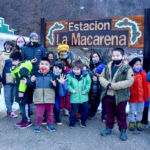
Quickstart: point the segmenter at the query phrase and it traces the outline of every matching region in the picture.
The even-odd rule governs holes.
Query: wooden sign
[[[60,44],[67,44],[72,47],[100,47],[104,48],[117,47],[141,48],[145,47],[144,46],[144,17],[145,16],[141,15],[140,16],[136,16],[124,17],[107,19],[87,20],[73,20],[65,21],[47,22],[46,25],[45,46],[48,47],[53,46],[57,46]]]

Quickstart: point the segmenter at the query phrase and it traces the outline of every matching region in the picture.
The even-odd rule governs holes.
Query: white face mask
[[[17,46],[21,48],[24,46],[24,43],[17,43]]]

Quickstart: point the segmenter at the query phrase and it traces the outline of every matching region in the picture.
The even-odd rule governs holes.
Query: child
[[[62,125],[62,123],[60,117],[60,112],[61,108],[60,103],[61,101],[61,97],[66,95],[67,91],[67,82],[65,80],[61,80],[65,78],[65,75],[63,75],[64,71],[64,66],[62,62],[61,61],[57,61],[53,66],[53,72],[57,80],[56,84],[57,83],[59,87],[59,91],[57,88],[55,91],[55,103],[54,108],[55,114],[56,124],[58,125]]]
[[[103,69],[104,69],[105,65],[102,61],[102,59],[101,55],[100,55],[96,52],[95,52],[91,54],[90,59],[90,71],[89,71],[91,78],[92,82],[91,87],[89,94],[89,119],[94,119],[96,117],[96,113],[99,105],[100,103],[100,99],[101,89],[100,84],[98,80],[98,76],[101,74]],[[105,110],[103,102],[102,103],[102,115],[101,117],[104,122],[105,119],[105,112],[104,112]]]
[[[148,97],[148,84],[146,80],[146,74],[142,69],[141,59],[138,57],[132,57],[131,55],[130,59],[129,64],[132,68],[134,72],[134,82],[132,86],[130,88],[131,98],[130,96],[129,104],[130,108],[129,113],[129,130],[131,131],[135,131],[135,125],[138,131],[143,131],[143,130],[141,122],[144,109],[144,102],[147,101]],[[136,114],[136,119],[135,116],[135,112]]]
[[[14,101],[15,95],[15,85],[14,81],[13,76],[10,71],[10,69],[11,69],[13,65],[10,59],[5,59],[7,60],[3,60],[0,64],[1,71],[0,72],[1,72],[0,75],[0,83],[1,81],[4,87],[4,97],[7,110],[7,116],[12,117],[10,118],[15,118],[17,117],[17,113],[16,115],[12,110],[12,106]],[[11,50],[9,51],[5,51],[9,56],[11,51]],[[8,44],[11,48],[11,43],[10,46],[8,41],[7,44],[8,47]]]
[[[88,111],[88,93],[90,89],[91,84],[91,80],[89,74],[85,71],[81,70],[83,69],[83,64],[81,60],[77,60],[72,63],[73,69],[71,70],[67,76],[67,80],[68,90],[70,92],[71,110],[69,119],[70,121],[70,125],[69,123],[70,128],[72,128],[74,127],[77,120],[76,115],[77,112],[80,104],[81,104],[80,110],[81,112],[81,119],[80,126],[84,128],[85,126],[86,128],[86,122]]]
[[[53,111],[55,100],[55,88],[57,87],[55,78],[53,73],[51,72],[50,71],[50,63],[48,59],[48,58],[45,57],[40,60],[39,69],[38,74],[37,72],[36,77],[34,76],[31,77],[31,82],[28,80],[27,82],[29,86],[35,86],[34,96],[33,97],[33,101],[36,106],[36,125],[34,129],[35,132],[40,132],[42,121],[43,116],[46,109],[46,111],[47,129],[50,131],[56,131],[56,130],[53,124]],[[64,79],[62,76],[60,79],[63,84]]]
[[[124,56],[124,50],[121,48],[116,48],[112,50],[112,60],[104,69],[102,73],[99,78],[100,82],[101,86],[102,84],[103,90],[101,96],[101,100],[104,100],[104,103],[106,111],[106,129],[101,132],[101,136],[105,136],[111,134],[114,123],[115,115],[117,118],[117,120],[120,132],[120,139],[124,141],[127,140],[126,130],[127,126],[126,119],[126,109],[127,101],[129,100],[130,96],[129,92],[129,88],[132,84],[134,80],[134,76],[131,67],[123,62]]]
[[[70,70],[73,58],[72,53],[70,51],[69,45],[63,44],[61,45],[59,45],[57,49],[57,58],[61,60],[65,67],[64,74],[67,75]],[[64,114],[65,116],[69,116],[69,111],[71,106],[70,103],[70,95],[68,91],[65,97],[64,95],[61,99],[61,107],[63,111],[64,109]]]
[[[21,122],[17,123],[16,126],[18,126],[20,128],[26,128],[31,126],[32,125],[30,117],[30,105],[32,98],[32,94],[31,96],[30,91],[27,85],[21,82],[24,77],[29,79],[32,68],[32,63],[29,61],[25,61],[21,62],[22,60],[22,56],[20,52],[13,52],[12,54],[11,52],[10,58],[14,66],[12,67],[11,72],[16,80],[16,100],[19,104],[20,110],[21,110],[22,118]]]

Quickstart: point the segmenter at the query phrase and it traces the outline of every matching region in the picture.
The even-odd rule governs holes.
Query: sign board
[[[9,29],[9,25],[5,24],[4,22],[4,18],[0,17],[0,33],[14,34],[14,31]]]
[[[60,44],[67,44],[72,47],[96,47],[107,48],[118,47],[139,48],[143,48],[144,46],[144,15],[141,15],[137,16],[123,17],[107,19],[84,20],[74,20],[64,21],[48,22],[46,23],[45,32],[45,46],[48,47],[52,46],[56,46]]]

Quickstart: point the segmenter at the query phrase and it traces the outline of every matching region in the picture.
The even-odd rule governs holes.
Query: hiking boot
[[[127,140],[126,129],[122,129],[120,132],[120,138],[122,141],[126,141]]]
[[[106,136],[111,134],[112,133],[112,129],[110,129],[110,128],[106,126],[106,129],[101,132],[101,136]]]
[[[10,112],[7,112],[7,116],[11,118],[17,118],[19,116],[13,112],[9,113]]]
[[[35,133],[39,133],[41,128],[40,126],[35,126],[34,131]]]
[[[71,123],[69,125],[70,130],[71,128],[72,130],[75,126],[75,124]]]
[[[27,128],[33,125],[32,124],[31,122],[30,122],[25,122],[20,126],[18,127],[21,129]]]
[[[129,122],[129,128],[128,126],[129,131],[134,131],[135,129],[135,123],[133,122]]]
[[[46,127],[49,131],[53,132],[56,131],[55,127],[52,125],[47,125],[47,127]]]
[[[136,125],[138,131],[143,131],[145,129],[142,127],[142,123],[141,122],[137,122]]]

